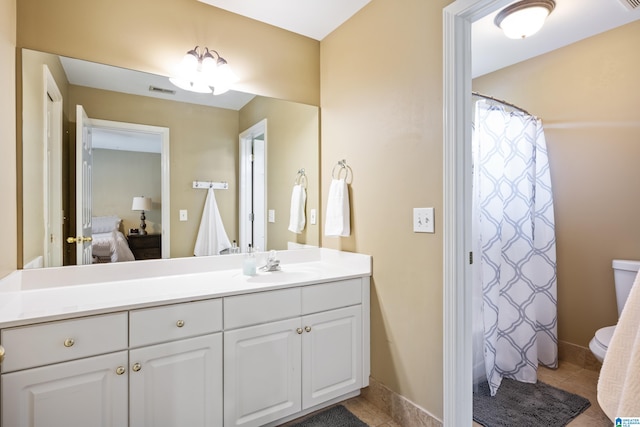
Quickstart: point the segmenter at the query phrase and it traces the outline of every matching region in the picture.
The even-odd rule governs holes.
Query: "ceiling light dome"
[[[555,7],[555,0],[522,0],[508,6],[498,13],[494,21],[495,25],[502,29],[506,37],[514,39],[519,39],[528,37],[534,34],[541,29],[548,15],[552,12]]]

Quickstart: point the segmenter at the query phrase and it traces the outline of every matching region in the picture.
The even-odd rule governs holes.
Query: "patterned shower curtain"
[[[484,339],[479,341],[483,348],[484,366],[491,395],[495,395],[503,377],[531,383],[537,381],[537,367],[539,363],[549,367],[557,367],[556,251],[553,200],[546,145],[541,120],[519,112],[509,112],[502,108],[480,100],[477,104],[473,138],[474,173],[473,182],[474,286],[482,289],[479,307]]]

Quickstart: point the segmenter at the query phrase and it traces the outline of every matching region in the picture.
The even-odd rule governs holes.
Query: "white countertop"
[[[183,258],[97,265],[26,270],[19,270],[0,280],[0,328],[15,326],[37,322],[166,304],[210,298],[353,278],[371,276],[371,256],[320,248],[282,251],[277,252],[283,270],[275,272],[260,272],[255,276],[246,276],[242,274],[243,255]],[[258,257],[260,263],[260,258],[267,259],[265,254]]]

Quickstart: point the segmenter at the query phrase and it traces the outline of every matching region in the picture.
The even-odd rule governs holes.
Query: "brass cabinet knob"
[[[176,326],[180,328],[182,328],[184,326],[185,322],[183,320],[179,320],[176,322]]]
[[[1,364],[4,359],[5,355],[5,351],[4,347],[0,345],[0,362]]]
[[[311,331],[311,327],[309,326],[305,326],[304,330],[307,332],[310,332]]]
[[[139,363],[135,363],[132,367],[133,371],[137,372],[141,370],[141,364]]]
[[[302,328],[297,328],[296,331],[298,334],[302,334],[303,331]]]
[[[123,375],[126,371],[126,370],[123,366],[119,366],[116,370],[117,375]]]
[[[72,347],[75,343],[74,339],[70,338],[66,338],[68,339],[65,339],[64,344],[65,347]]]

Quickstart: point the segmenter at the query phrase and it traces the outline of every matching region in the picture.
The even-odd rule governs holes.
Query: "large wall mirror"
[[[231,91],[219,96],[186,92],[172,85],[168,78],[31,50],[23,49],[20,57],[22,88],[22,256],[24,268],[76,265],[78,242],[67,243],[67,239],[80,237],[76,230],[83,212],[75,202],[82,199],[91,213],[93,242],[91,263],[130,261],[120,244],[129,249],[136,245],[135,257],[192,257],[208,190],[193,187],[194,181],[227,183],[227,188],[214,190],[216,203],[229,239],[238,241],[240,226],[239,192],[240,134],[258,123],[265,123],[265,208],[253,215],[264,220],[266,237],[263,250],[284,250],[293,245],[319,245],[319,224],[307,224],[301,234],[288,231],[291,194],[299,171],[304,168],[307,197],[306,212],[319,207],[319,107]],[[83,166],[76,141],[89,133],[92,144],[91,162],[84,166],[86,175],[84,179],[77,173]],[[133,198],[142,197],[152,200],[146,211],[134,210]],[[130,230],[140,229],[141,213],[145,218],[147,237],[141,238]],[[112,231],[112,218],[120,220]]]

